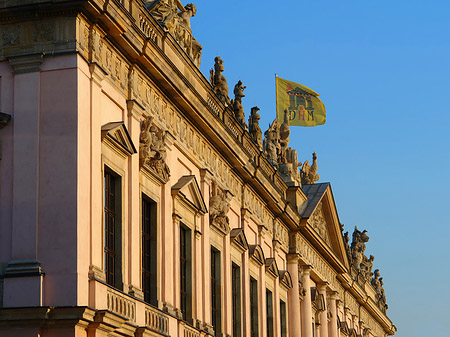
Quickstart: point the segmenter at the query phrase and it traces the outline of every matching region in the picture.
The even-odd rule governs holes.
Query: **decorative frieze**
[[[344,294],[344,308],[346,308],[350,309],[352,314],[356,315],[359,314],[359,306],[357,301],[347,290]]]
[[[331,290],[337,290],[338,286],[337,285],[336,274],[321,255],[315,250],[309,242],[298,233],[297,233],[291,237],[291,252],[300,254],[304,263],[312,266],[314,270],[320,277],[324,282],[327,281],[330,285]]]

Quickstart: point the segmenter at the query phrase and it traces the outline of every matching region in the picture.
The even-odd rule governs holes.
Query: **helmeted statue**
[[[230,106],[230,99],[228,95],[229,93],[226,79],[222,73],[224,70],[223,61],[218,55],[215,59],[214,70],[212,68],[210,71],[210,82],[213,88],[216,95],[225,105]]]
[[[231,101],[232,108],[234,112],[235,116],[235,117],[240,124],[241,124],[243,128],[247,129],[247,125],[245,121],[245,115],[242,103],[242,98],[245,97],[243,90],[246,89],[246,86],[243,86],[241,81],[240,79],[236,85],[235,84],[234,91],[235,99]]]
[[[262,132],[259,125],[260,116],[258,112],[260,109],[256,106],[255,106],[251,108],[251,113],[249,119],[249,132],[251,137],[258,146],[261,151],[262,149]]]
[[[363,259],[360,265],[360,270],[363,275],[369,283],[373,274],[372,270],[373,266],[374,257],[372,254],[368,259],[364,254]]]

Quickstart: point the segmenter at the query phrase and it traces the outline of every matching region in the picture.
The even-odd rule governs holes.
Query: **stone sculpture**
[[[357,229],[356,225],[353,234],[352,242],[351,247],[352,259],[352,263],[356,270],[360,272],[360,267],[362,260],[363,262],[364,253],[366,248],[365,243],[369,241],[369,239],[366,229],[362,232]]]
[[[196,7],[193,3],[188,4],[183,8],[177,6],[177,2],[173,0],[155,0],[153,1],[147,1],[145,5],[152,15],[161,25],[172,34],[180,45],[191,58],[196,66],[199,67],[201,62],[201,53],[202,47],[200,43],[192,36],[192,32],[190,22],[191,17],[195,16],[196,12]]]
[[[363,259],[360,265],[360,270],[363,275],[369,283],[373,274],[372,270],[373,266],[374,257],[372,254],[368,259],[364,254]]]
[[[273,166],[278,167],[278,158],[280,150],[279,128],[279,124],[278,119],[275,119],[273,123],[269,125],[269,129],[264,133],[265,138],[263,144],[263,150],[265,153],[267,159]]]
[[[246,88],[246,86],[242,86],[242,81],[240,79],[236,85],[235,84],[234,91],[235,99],[231,101],[232,108],[234,112],[235,116],[235,117],[240,124],[246,129],[247,125],[245,121],[245,115],[242,103],[242,98],[246,96],[244,94],[243,92]]]
[[[350,247],[349,242],[349,233],[348,231],[344,233],[344,244],[346,251],[348,259],[351,265],[352,263],[352,256]]]
[[[314,184],[315,182],[316,181],[320,179],[320,175],[317,174],[317,168],[318,170],[317,161],[317,156],[315,152],[312,154],[313,158],[313,163],[311,167],[309,164],[309,160],[305,161],[301,169],[301,181],[302,185],[310,184]]]
[[[385,313],[388,308],[388,306],[386,303],[386,297],[383,285],[383,279],[380,275],[379,269],[376,269],[373,274],[373,276],[370,282],[374,289],[376,293],[376,295],[377,303],[380,309]]]
[[[258,112],[260,109],[256,106],[255,106],[251,108],[251,113],[249,119],[249,132],[251,137],[258,146],[261,151],[262,149],[262,132],[259,125],[260,116]]]
[[[155,125],[152,125],[153,117],[149,116],[144,119],[141,124],[141,129],[139,151],[139,159],[140,167],[146,165],[151,169],[165,181],[167,181],[170,176],[170,170],[166,162],[167,152],[166,154],[165,133],[163,130],[159,130]]]
[[[215,59],[214,70],[212,68],[210,71],[210,82],[213,88],[216,95],[225,105],[230,106],[230,99],[228,95],[229,94],[226,78],[221,74],[224,70],[223,61],[218,55]]]
[[[229,223],[229,217],[227,216],[230,206],[227,200],[226,196],[226,192],[219,187],[217,185],[214,181],[212,184],[212,193],[210,198],[209,209],[210,224],[218,228],[227,235],[230,230]]]
[[[284,120],[280,127],[280,151],[278,161],[279,164],[283,164],[287,163],[287,159],[286,154],[289,142],[290,141],[289,136],[290,135],[289,120],[288,112],[286,109],[284,112]]]

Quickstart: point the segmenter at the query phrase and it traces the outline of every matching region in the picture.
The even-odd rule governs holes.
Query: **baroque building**
[[[379,269],[372,271],[374,257],[365,253],[368,234],[355,228],[351,242],[339,220],[330,183],[319,183],[317,156],[300,166],[295,149],[289,147],[289,123],[275,121],[263,135],[259,125],[258,107],[253,107],[247,124],[242,104],[245,86],[240,80],[234,87],[234,99],[230,99],[223,60],[217,56],[209,80],[199,70],[202,46],[191,33],[190,20],[197,10],[194,4],[182,5],[179,0],[1,0],[0,5],[1,30],[0,45],[0,336],[75,336],[79,337],[122,336],[151,336],[196,337],[204,336],[319,337],[357,336],[386,337],[397,330],[386,314],[387,304]]]

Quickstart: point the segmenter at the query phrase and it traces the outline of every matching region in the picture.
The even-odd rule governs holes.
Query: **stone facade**
[[[216,68],[209,81],[198,69],[202,48],[188,22],[195,14],[196,6],[169,0],[153,1],[129,0],[54,1],[0,0],[1,31],[0,51],[0,336],[184,336],[313,336],[325,337],[350,336],[387,337],[397,330],[386,315],[387,303],[379,270],[372,271],[373,257],[364,255],[366,234],[355,229],[352,246],[343,234],[329,183],[318,183],[316,153],[311,167],[306,162],[300,172],[296,149],[289,148],[289,126],[275,121],[263,142],[257,107],[253,108],[248,130],[240,103],[244,87],[238,83],[233,104],[229,98],[221,58],[216,58]]]

